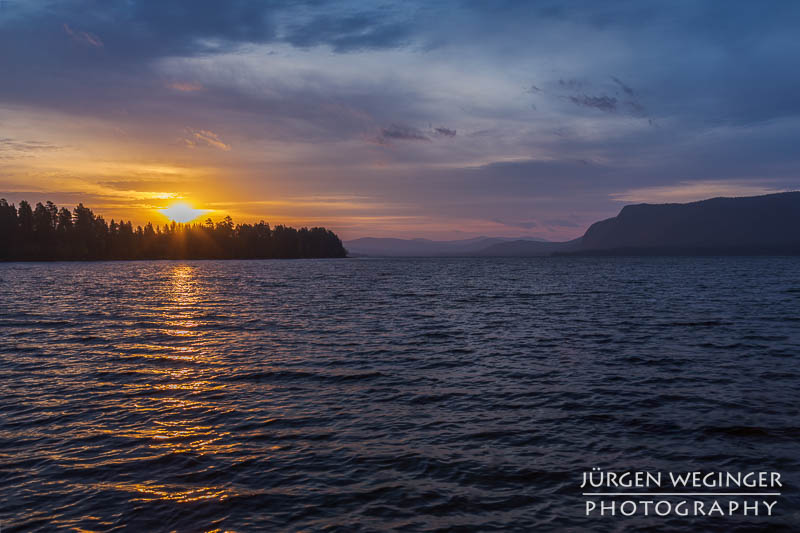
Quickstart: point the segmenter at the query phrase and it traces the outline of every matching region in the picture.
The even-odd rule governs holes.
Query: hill
[[[674,254],[733,254],[800,253],[800,192],[789,192],[753,197],[729,198],[716,198],[684,204],[642,204],[625,206],[617,216],[593,224],[582,238],[578,253],[637,254],[669,253]]]
[[[580,246],[581,238],[565,242],[550,242],[523,240],[515,240],[493,244],[479,251],[474,255],[484,256],[505,257],[522,257],[545,256],[552,255],[556,253],[564,253],[578,250]]]

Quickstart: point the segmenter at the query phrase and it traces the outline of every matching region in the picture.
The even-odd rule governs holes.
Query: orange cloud
[[[726,181],[716,180],[703,180],[694,182],[684,181],[674,185],[645,187],[627,190],[622,192],[609,194],[614,200],[632,203],[672,203],[691,202],[716,197],[739,197],[769,194],[786,191],[784,189],[772,187],[762,184],[731,180]]]
[[[68,24],[64,23],[63,28],[68,35],[76,41],[84,44],[88,44],[95,47],[103,47],[104,45],[101,39],[97,36],[88,32],[76,30],[73,30]]]
[[[175,82],[167,85],[167,87],[176,90],[184,92],[188,92],[199,91],[205,88],[201,85],[192,83],[184,82]]]
[[[217,148],[224,151],[230,151],[230,145],[223,142],[217,134],[209,130],[196,130],[191,128],[187,128],[187,132],[192,136],[182,139],[185,145],[190,148],[194,148],[198,146],[205,146]]]

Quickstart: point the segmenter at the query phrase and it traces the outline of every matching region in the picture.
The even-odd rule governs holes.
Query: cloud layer
[[[13,199],[25,194],[59,201],[89,194],[97,207],[143,219],[173,196],[220,206],[246,217],[332,225],[347,236],[378,235],[449,237],[483,234],[572,238],[595,219],[615,214],[623,201],[658,201],[792,189],[800,187],[795,142],[800,132],[800,71],[794,67],[800,46],[795,34],[800,21],[800,4],[775,1],[768,9],[748,3],[547,1],[541,2],[365,2],[212,0],[103,2],[95,0],[5,1],[0,22],[0,72],[9,73],[0,85],[0,194]],[[302,202],[310,197],[349,201]],[[124,191],[108,183],[126,183]]]

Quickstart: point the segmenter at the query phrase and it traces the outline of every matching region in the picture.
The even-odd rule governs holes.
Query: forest
[[[273,227],[263,221],[255,224],[234,224],[229,216],[214,224],[210,218],[201,224],[180,224],[133,226],[131,222],[112,220],[108,222],[81,203],[71,211],[64,207],[58,208],[53,202],[37,203],[34,209],[27,201],[21,201],[18,207],[0,198],[0,261],[98,260],[173,259],[260,259],[283,258],[332,258],[345,257],[347,253],[339,237],[332,231],[319,227],[297,229],[281,225]]]

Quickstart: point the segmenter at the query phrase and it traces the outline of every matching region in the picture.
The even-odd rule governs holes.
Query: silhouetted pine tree
[[[134,228],[130,221],[106,221],[81,203],[71,212],[52,203],[37,203],[34,210],[27,201],[21,201],[18,208],[0,198],[0,260],[93,260],[146,259],[309,258],[346,257],[346,251],[337,235],[331,231],[320,227],[297,229],[280,225],[273,228],[263,221],[256,224],[235,224],[229,216],[215,224],[209,218],[202,224],[179,224],[174,222],[162,227],[149,223]]]

